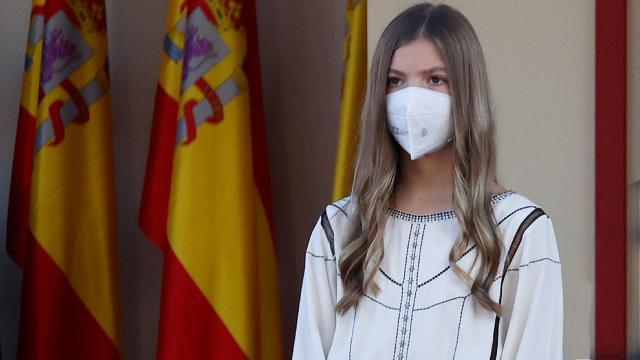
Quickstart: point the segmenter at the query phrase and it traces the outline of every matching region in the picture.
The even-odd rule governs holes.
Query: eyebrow
[[[427,73],[439,71],[443,71],[446,72],[447,70],[445,66],[437,66],[426,70],[421,71],[421,73]],[[394,73],[402,76],[407,75],[401,71],[394,69],[390,68],[389,73]]]

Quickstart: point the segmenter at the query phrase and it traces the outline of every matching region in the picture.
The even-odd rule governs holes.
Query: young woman
[[[485,62],[479,42],[471,24],[460,12],[446,5],[419,4],[404,11],[389,24],[379,39],[372,61],[362,117],[359,147],[351,196],[329,205],[319,218],[308,243],[293,356],[294,359],[563,359],[563,304],[561,266],[552,221],[538,205],[520,193],[503,188],[496,179],[495,134]]]

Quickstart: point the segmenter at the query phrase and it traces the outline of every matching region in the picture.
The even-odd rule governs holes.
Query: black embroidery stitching
[[[410,239],[409,241],[413,250],[412,249],[411,265],[409,268],[410,274],[409,281],[409,285],[407,293],[407,301],[409,302],[403,304],[406,310],[405,314],[402,318],[403,324],[401,332],[402,333],[400,341],[400,353],[397,358],[400,360],[404,358],[405,348],[405,344],[407,344],[407,350],[409,345],[404,341],[407,335],[407,323],[410,317],[409,312],[410,307],[411,309],[411,285],[413,282],[413,273],[415,268],[415,254],[417,246],[417,240],[420,233],[419,227],[414,233],[409,235],[411,240],[411,235],[414,235],[414,239],[412,243]],[[403,305],[402,301],[401,301],[399,314],[402,315],[402,309]],[[423,237],[424,235],[424,228],[426,228],[426,224],[423,224]],[[404,287],[401,292],[404,294]],[[405,261],[405,269],[407,264]],[[411,315],[414,313],[411,311]],[[405,281],[402,282],[405,284]]]
[[[423,222],[431,222],[444,220],[451,219],[455,218],[455,213],[452,211],[446,211],[419,215],[407,213],[396,209],[387,208],[386,213],[392,217],[401,219],[406,221],[422,223]]]
[[[418,308],[414,309],[414,312],[426,310],[428,310],[436,306],[452,301],[458,299],[462,299],[467,297],[472,293],[470,293],[464,296],[458,296],[447,299],[441,301],[422,308]]]
[[[335,207],[336,208],[341,212],[347,217],[348,217],[348,215],[345,210],[334,203],[332,203],[328,205]]]
[[[418,288],[420,288],[430,282],[444,273],[448,270],[450,269],[450,265],[446,267],[433,277],[426,281],[420,284],[419,284]],[[496,224],[498,226],[505,220],[517,212],[524,209],[531,208],[535,208],[535,206],[526,206],[515,210],[506,216]],[[476,247],[475,243],[474,245],[464,252],[462,255],[458,260],[459,261],[469,252]]]
[[[430,279],[418,285],[418,289],[429,283],[439,276],[443,274],[448,271],[451,267],[451,265],[447,265],[447,267],[446,267],[440,271],[440,272]],[[535,208],[535,206],[525,206],[511,212],[511,213],[503,218],[498,222],[497,226],[500,226],[500,224],[512,215],[521,210],[532,208]],[[458,260],[459,261],[472,250],[477,246],[473,245],[462,254]],[[498,279],[500,278],[499,276]]]
[[[518,271],[522,268],[527,267],[531,264],[547,260],[553,263],[560,264],[562,262],[546,257],[542,258],[540,258],[518,266],[514,268],[510,268],[506,270],[509,272],[513,272]],[[494,282],[502,278],[502,275],[499,275],[498,277],[494,279]]]
[[[511,190],[506,190],[502,192],[494,195],[491,198],[491,203],[494,204],[511,195],[515,194],[515,191]]]
[[[504,221],[511,216],[517,212],[522,210],[524,209],[531,208],[535,208],[536,206],[531,205],[529,206],[525,206],[517,209],[511,212],[511,213],[507,215],[497,223],[498,226]]]
[[[354,313],[352,327],[351,332],[351,336],[349,346],[349,359],[351,359],[351,355],[353,338],[356,318],[357,310],[357,304],[355,304],[354,307]]]
[[[379,270],[386,278],[394,284],[401,287],[402,285],[397,281],[393,279],[380,267]]]
[[[336,260],[335,255],[333,258],[329,258],[322,255],[318,255],[311,252],[312,251],[307,251],[307,255],[308,254],[315,258],[322,259],[326,261],[334,261]]]
[[[456,356],[458,342],[459,338],[459,334],[461,326],[461,322],[463,313],[464,306],[467,298],[469,295],[468,295],[464,297],[461,308],[460,313],[458,327],[457,332],[456,341],[454,349],[453,359],[455,359],[455,354]]]
[[[428,280],[418,285],[418,289],[426,285],[437,278],[438,277],[446,272],[451,268],[451,265],[447,265],[447,266],[434,276]],[[526,206],[515,210],[498,222],[497,226],[498,226],[509,217],[519,211],[522,210],[534,207],[536,206]],[[462,254],[458,260],[459,261],[472,250],[475,249],[476,245],[473,245]],[[501,277],[500,275],[498,278],[493,281],[500,279]],[[508,270],[511,271],[513,270]]]
[[[397,308],[387,305],[376,299],[372,297],[367,294],[363,294],[365,297],[386,308],[393,310],[399,310],[401,309]]]
[[[438,277],[450,269],[450,265],[446,267],[437,274],[431,278],[418,285],[418,289],[419,288],[434,280],[434,279]],[[472,250],[477,246],[474,244],[462,254],[458,260],[459,261],[465,256]]]
[[[534,263],[545,260],[548,260],[557,264],[560,264],[560,261],[556,260],[547,257],[538,259],[532,261],[527,264],[519,266],[522,267],[527,266],[532,263]]]
[[[324,231],[331,250],[332,255],[335,257],[334,238],[334,233],[332,228],[327,214],[326,209],[324,210],[322,214],[321,219],[321,224]]]
[[[409,332],[409,336],[407,340],[407,357],[409,353],[410,342],[412,330],[413,310],[415,306],[415,302],[417,295],[417,286],[414,292],[414,297],[412,303],[412,310],[410,313]],[[426,223],[423,227],[421,240],[420,245],[418,252],[418,261],[416,271],[416,277],[415,282],[418,283],[419,270],[421,262],[420,260],[421,258],[422,248],[425,232],[426,234]]]
[[[403,272],[403,278],[402,282],[404,283],[406,276],[406,265],[408,257],[409,248],[411,241],[411,237],[413,229],[413,224],[411,224],[409,234],[409,238],[407,244],[407,248],[405,258],[405,264]],[[402,312],[400,309],[398,312],[398,316],[396,328],[395,333],[396,334],[394,344],[394,352],[393,357],[395,358],[396,354],[399,325],[400,319]],[[399,309],[402,304],[402,301],[404,294],[403,290],[402,292],[401,290],[401,297],[399,307]]]
[[[417,222],[421,223],[424,222],[429,222],[438,221],[456,218],[456,216],[453,210],[444,211],[427,214],[412,214],[395,209],[387,207],[385,208],[385,212],[392,217],[401,219],[406,221]],[[511,195],[515,194],[515,192],[511,190],[505,190],[507,191],[491,196],[491,204],[494,205],[503,199]]]

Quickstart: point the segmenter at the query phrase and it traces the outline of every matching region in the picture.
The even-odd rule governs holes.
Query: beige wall
[[[544,208],[554,222],[563,268],[563,280],[565,299],[565,358],[570,359],[589,357],[592,348],[594,271],[593,266],[594,231],[594,111],[593,107],[594,93],[594,13],[592,1],[576,0],[503,1],[493,0],[453,0],[445,2],[458,8],[467,16],[477,31],[487,60],[498,124],[498,155],[499,175],[506,186],[527,196]],[[369,49],[371,54],[380,33],[393,16],[417,1],[411,0],[369,0]]]
[[[276,230],[276,239],[283,310],[285,354],[291,354],[306,248],[312,228],[326,205],[331,201],[338,127],[341,74],[341,60],[344,25],[345,0],[323,1],[258,0],[258,9],[261,59],[265,107],[266,111],[269,154]]]

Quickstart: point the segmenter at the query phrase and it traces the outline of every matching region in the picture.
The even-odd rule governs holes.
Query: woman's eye
[[[388,80],[388,86],[394,87],[400,85],[401,81],[399,78],[393,77],[389,77]]]
[[[446,81],[443,77],[439,76],[431,76],[430,78],[430,82],[435,85],[443,85]]]

